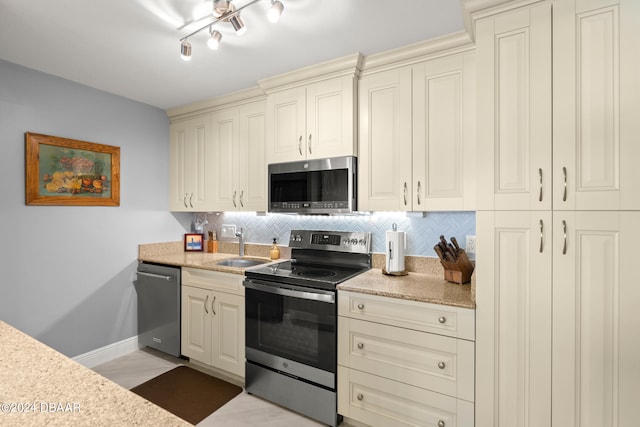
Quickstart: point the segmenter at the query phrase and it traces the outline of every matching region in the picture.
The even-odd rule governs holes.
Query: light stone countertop
[[[442,277],[430,274],[410,272],[405,276],[394,276],[384,275],[381,269],[374,268],[338,285],[337,290],[356,292],[403,299],[475,309],[475,303],[470,284],[459,285],[445,281]]]
[[[170,426],[189,426],[192,425],[147,400],[109,380],[0,320],[0,426],[28,426],[32,425],[63,426],[133,426],[137,425]]]
[[[472,277],[472,284],[457,285],[444,280],[442,266],[437,258],[408,256],[405,260],[405,265],[410,274],[406,276],[384,276],[381,271],[385,261],[384,254],[374,254],[372,256],[372,269],[338,285],[338,289],[411,300],[475,309],[475,277]],[[243,275],[245,268],[218,266],[216,262],[228,258],[237,257],[238,243],[219,241],[219,253],[195,252],[184,252],[183,242],[156,243],[139,245],[139,260],[183,267],[197,268]],[[268,257],[270,245],[245,244],[245,256],[260,258],[270,261]],[[281,260],[290,258],[291,248],[280,246]]]

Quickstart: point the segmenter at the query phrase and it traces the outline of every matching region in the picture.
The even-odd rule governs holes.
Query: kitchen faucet
[[[235,233],[235,236],[239,238],[239,256],[242,257],[244,256],[244,239],[243,228],[240,228],[240,231]]]

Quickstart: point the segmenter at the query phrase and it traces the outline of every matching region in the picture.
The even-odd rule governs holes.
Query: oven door
[[[246,332],[246,354],[247,362],[253,362],[295,377],[302,378],[335,389],[337,316],[336,292],[252,279],[244,280],[245,292]]]

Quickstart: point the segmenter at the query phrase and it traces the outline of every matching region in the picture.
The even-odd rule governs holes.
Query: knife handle
[[[441,247],[439,245],[435,245],[434,248],[434,250],[439,257],[442,261],[446,261],[446,259],[443,252],[442,251]]]
[[[460,250],[460,248],[456,238],[455,237],[451,237],[450,240],[453,244],[456,250],[456,252]]]

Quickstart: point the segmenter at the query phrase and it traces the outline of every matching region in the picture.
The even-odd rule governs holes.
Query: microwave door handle
[[[326,292],[318,291],[314,292],[295,290],[294,289],[282,288],[275,286],[261,284],[254,281],[245,281],[244,286],[248,288],[263,292],[279,295],[303,299],[329,303],[335,303],[335,296],[333,292]]]

